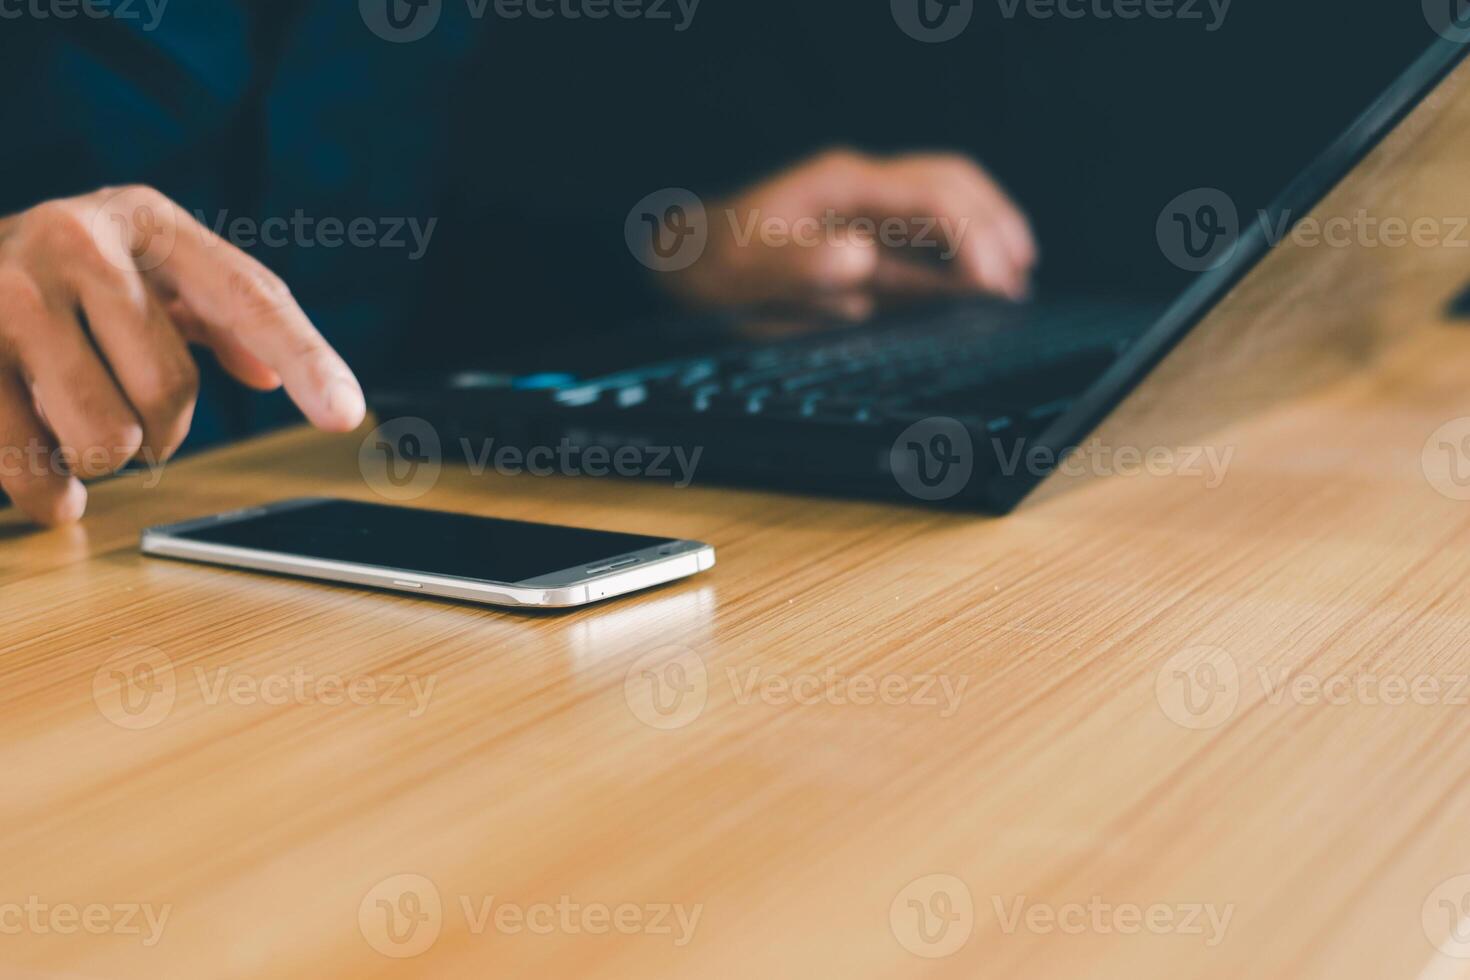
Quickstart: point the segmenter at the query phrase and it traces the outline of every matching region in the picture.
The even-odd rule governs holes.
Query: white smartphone
[[[710,569],[715,565],[715,549],[703,543],[323,498],[303,498],[147,529],[141,539],[145,554],[503,606],[553,608],[579,606],[663,584]]]

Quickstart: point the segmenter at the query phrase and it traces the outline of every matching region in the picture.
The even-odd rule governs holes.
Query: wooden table
[[[715,571],[671,587],[567,615],[520,614],[142,558],[141,528],[292,495],[378,498],[358,463],[363,434],[335,439],[294,431],[97,487],[84,526],[39,534],[0,514],[0,976],[61,978],[368,977],[1110,977],[1448,978],[1470,974],[1470,332],[1432,321],[1468,273],[1463,249],[1326,249],[1285,242],[1115,415],[1078,465],[1005,519],[748,491],[445,471],[416,505],[711,541],[721,554]],[[1462,215],[1464,161],[1470,150],[1470,68],[1463,67],[1318,208],[1317,218],[1372,208],[1400,217]]]
[[[1065,477],[1008,519],[705,487],[486,475],[448,467],[419,505],[704,539],[720,548],[718,568],[682,584],[568,615],[519,614],[142,558],[137,533],[146,525],[302,493],[378,499],[357,468],[360,440],[293,431],[184,462],[153,478],[136,474],[96,488],[85,525],[41,534],[0,517],[3,834],[0,859],[0,973],[7,977],[735,976],[1446,977],[1470,973],[1464,943],[1470,864],[1470,508],[1429,436],[1467,410],[1470,335],[1431,326],[1371,368],[1212,433],[1200,446],[1233,456],[1218,487],[1190,473]]]

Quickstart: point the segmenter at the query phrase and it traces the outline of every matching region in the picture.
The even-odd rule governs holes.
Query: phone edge
[[[569,586],[536,588],[451,576],[431,575],[411,570],[306,557],[175,537],[174,533],[219,522],[212,516],[182,523],[146,529],[141,536],[141,550],[146,555],[190,561],[222,567],[301,577],[330,583],[368,587],[405,594],[453,599],[509,608],[573,608],[636,592],[692,576],[715,566],[715,548],[700,541],[675,541],[685,551],[628,569],[622,569]],[[217,516],[227,520],[256,516],[262,508],[250,508]]]

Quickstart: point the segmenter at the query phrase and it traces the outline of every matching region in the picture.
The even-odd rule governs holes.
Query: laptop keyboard
[[[857,327],[835,329],[774,344],[650,365],[556,387],[551,396],[564,407],[699,416],[735,416],[856,423],[906,422],[941,414],[980,420],[991,429],[1024,419],[1036,422],[1057,415],[1116,359],[1141,326],[1138,309],[1101,306],[1037,307],[970,304]]]

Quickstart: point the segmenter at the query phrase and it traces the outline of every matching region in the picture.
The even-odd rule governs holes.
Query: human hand
[[[884,159],[846,151],[829,151],[761,183],[728,201],[707,209],[708,245],[697,262],[660,278],[672,292],[693,305],[721,307],[783,307],[861,318],[885,300],[977,293],[1024,300],[1039,255],[1030,226],[1018,207],[979,165],[960,155],[913,155]]]
[[[270,391],[282,385],[312,423],[333,432],[355,429],[365,414],[363,392],[349,368],[316,330],[277,275],[205,227],[158,191],[140,185],[47,202],[0,221],[0,485],[21,510],[41,524],[64,524],[81,518],[88,497],[81,481],[114,472],[140,453],[155,466],[175,452],[190,428],[198,389],[198,371],[187,345],[207,346],[231,375],[252,388]]]

